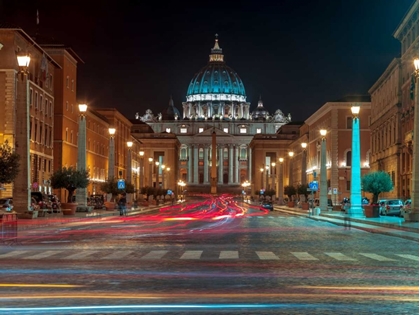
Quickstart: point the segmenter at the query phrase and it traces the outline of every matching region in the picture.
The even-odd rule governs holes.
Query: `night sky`
[[[37,32],[44,36],[54,37],[56,41],[71,46],[84,62],[78,66],[78,97],[80,101],[98,107],[115,107],[131,119],[137,111],[142,115],[150,107],[155,115],[166,108],[171,94],[177,108],[181,110],[190,80],[208,61],[208,56],[214,44],[215,33],[219,34],[219,43],[228,66],[235,70],[243,81],[251,110],[255,110],[260,94],[266,107],[271,113],[280,108],[284,113],[291,113],[293,121],[305,120],[326,102],[336,100],[348,95],[367,95],[369,89],[384,71],[393,58],[400,56],[400,43],[393,37],[393,33],[414,0],[322,0],[198,1],[174,1],[167,3],[160,1],[82,1],[0,0],[0,17],[4,22],[18,26],[31,35]],[[36,27],[36,12],[38,8],[40,24]]]

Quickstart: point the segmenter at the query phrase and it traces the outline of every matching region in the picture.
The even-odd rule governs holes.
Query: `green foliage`
[[[5,184],[12,183],[19,173],[19,168],[20,164],[19,162],[20,158],[18,154],[14,152],[10,146],[8,145],[8,141],[5,141],[0,147],[0,183]]]
[[[125,192],[126,193],[134,193],[135,189],[134,185],[132,183],[128,182],[125,183],[125,189],[118,189],[118,182],[119,181],[114,178],[112,178],[104,182],[100,185],[100,190],[108,194],[112,194],[114,200],[117,195]]]
[[[77,170],[71,167],[68,168],[64,167],[56,171],[50,176],[51,185],[53,189],[58,189],[65,188],[69,193],[68,198],[68,202],[70,203],[75,190],[78,188],[86,188],[89,183],[89,175],[88,171],[84,170]]]
[[[388,192],[393,190],[393,183],[390,176],[386,173],[382,171],[378,171],[376,172],[372,172],[365,175],[361,178],[362,189],[364,192],[368,192],[373,194],[373,199],[372,203],[377,203],[379,194],[383,192]]]
[[[306,199],[308,195],[308,191],[309,185],[301,184],[299,184],[297,188],[297,193],[300,195],[304,195]]]
[[[292,201],[292,197],[294,194],[295,196],[297,192],[296,187],[290,185],[289,187],[289,185],[284,187],[284,194],[288,196],[290,201],[291,199]]]
[[[272,199],[272,196],[276,194],[275,190],[273,189],[270,189],[266,190],[264,195],[267,196],[271,197]]]

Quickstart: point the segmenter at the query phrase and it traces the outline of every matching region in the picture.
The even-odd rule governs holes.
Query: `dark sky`
[[[148,107],[156,114],[166,108],[171,94],[178,110],[185,99],[188,86],[194,74],[207,64],[210,51],[214,44],[214,34],[219,33],[219,43],[223,51],[227,65],[234,69],[242,79],[252,111],[256,107],[260,94],[266,108],[272,112],[279,108],[285,113],[291,113],[293,121],[304,120],[325,103],[352,94],[367,95],[369,89],[383,72],[393,58],[400,56],[400,43],[391,36],[414,0],[332,0],[188,1],[96,1],[0,0],[0,8],[4,21],[20,26],[29,34],[36,32],[36,9],[40,17],[39,33],[71,46],[84,61],[78,68],[78,98],[97,107],[116,107],[129,118],[134,118],[135,111],[143,114]]]

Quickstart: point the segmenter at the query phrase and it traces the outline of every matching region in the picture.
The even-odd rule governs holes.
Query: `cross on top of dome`
[[[213,62],[223,62],[224,55],[222,54],[222,50],[219,45],[218,42],[218,34],[215,34],[215,44],[213,48],[211,49],[210,60],[208,61]]]

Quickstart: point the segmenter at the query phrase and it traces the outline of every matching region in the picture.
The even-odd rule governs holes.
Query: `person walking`
[[[121,198],[119,199],[118,203],[120,212],[120,216],[126,216],[126,205],[127,201],[126,199],[126,195],[127,194],[123,193]]]

